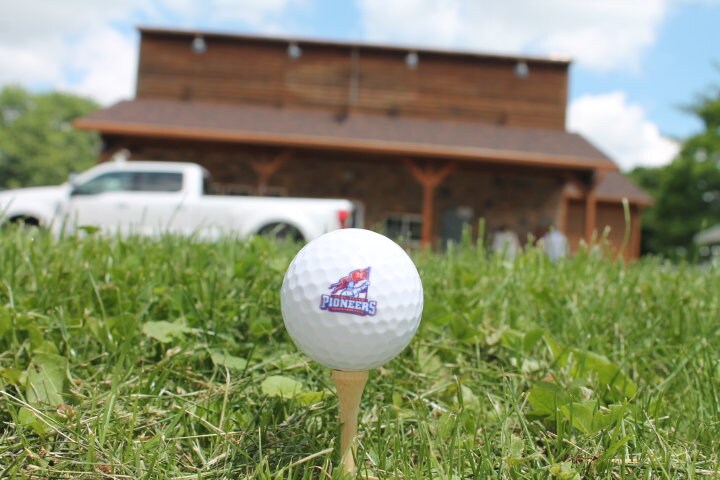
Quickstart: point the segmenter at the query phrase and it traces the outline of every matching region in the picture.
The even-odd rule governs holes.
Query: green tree
[[[20,87],[10,86],[0,90],[0,189],[26,186],[59,184],[67,179],[69,173],[83,170],[96,162],[100,141],[98,134],[77,131],[72,128],[72,120],[99,108],[95,102],[78,96],[62,93],[33,94]]]
[[[643,220],[643,252],[673,257],[686,255],[694,252],[693,237],[698,231],[720,223],[720,89],[716,89],[712,94],[700,97],[698,101],[687,109],[702,121],[704,128],[702,132],[687,139],[684,143],[678,156],[669,165],[659,168],[637,168],[631,174],[632,179],[654,196],[656,203],[645,212]]]

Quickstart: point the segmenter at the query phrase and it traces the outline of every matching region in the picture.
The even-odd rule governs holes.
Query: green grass
[[[53,239],[19,230],[0,233],[0,478],[130,478],[134,479],[339,478],[337,405],[329,372],[298,352],[285,332],[279,308],[279,289],[285,269],[298,247],[259,239],[202,244],[171,237],[158,240]],[[372,372],[362,401],[358,474],[402,479],[507,478],[720,478],[720,277],[717,270],[647,260],[628,266],[584,254],[554,265],[532,250],[511,265],[467,244],[443,254],[414,254],[425,288],[426,305],[421,328],[408,349],[382,369]]]

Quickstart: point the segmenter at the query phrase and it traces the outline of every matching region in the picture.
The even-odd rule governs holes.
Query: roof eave
[[[292,134],[279,134],[263,132],[239,131],[230,131],[219,129],[174,126],[170,127],[151,124],[127,123],[95,119],[84,117],[74,121],[73,125],[78,129],[98,131],[102,134],[113,135],[129,135],[133,136],[203,141],[234,142],[250,144],[346,151],[429,158],[440,158],[464,161],[478,161],[550,168],[571,168],[585,171],[617,169],[606,160],[560,155],[552,155],[520,151],[487,149],[444,145],[426,145],[414,143],[364,139],[354,139]]]
[[[644,208],[652,206],[654,204],[654,200],[650,198],[641,197],[637,196],[626,196],[619,195],[615,196],[600,196],[596,197],[599,202],[614,203],[623,201],[626,197],[630,203],[637,206]]]
[[[635,195],[609,195],[596,195],[596,201],[603,203],[621,203],[626,197],[629,202],[636,206],[644,208],[654,205],[654,198]],[[565,192],[564,194],[567,199],[576,200],[584,200],[586,197],[580,192]]]

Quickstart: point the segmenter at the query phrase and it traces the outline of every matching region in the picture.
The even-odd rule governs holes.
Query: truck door
[[[162,233],[175,233],[184,234],[187,222],[188,208],[183,187],[183,176],[182,172],[136,171],[134,181],[134,192],[127,198],[127,208],[134,214],[133,225],[135,233],[155,236]]]
[[[110,233],[145,235],[156,235],[164,232],[175,231],[177,225],[182,225],[182,172],[125,171],[104,173],[73,190],[69,204],[69,217],[71,224],[77,227],[88,225],[99,227],[102,231]]]
[[[118,171],[104,173],[76,187],[72,190],[66,213],[70,228],[76,231],[78,227],[89,226],[98,227],[103,231],[111,233],[122,231],[123,225],[130,222],[129,213],[123,204],[123,200],[133,187],[133,172]]]

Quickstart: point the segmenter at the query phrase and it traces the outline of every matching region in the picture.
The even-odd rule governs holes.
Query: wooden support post
[[[456,164],[449,162],[438,168],[430,164],[426,164],[422,167],[410,160],[406,160],[405,164],[417,182],[421,184],[423,191],[422,220],[422,230],[421,245],[426,248],[432,245],[433,237],[434,215],[434,197],[437,186],[451,173],[455,170]]]
[[[258,196],[266,196],[270,177],[275,174],[282,165],[293,156],[293,151],[289,150],[284,150],[270,160],[266,159],[254,160],[250,161],[251,168],[258,176]]]
[[[585,225],[585,239],[589,246],[591,242],[596,229],[597,215],[597,187],[604,179],[606,172],[603,170],[597,170],[594,172],[592,184],[586,194]]]
[[[586,196],[585,221],[585,240],[589,246],[592,241],[594,231],[595,233],[596,223],[597,201],[596,197],[595,187],[593,186]]]
[[[564,191],[561,195],[557,216],[556,222],[556,226],[559,231],[567,235],[568,220],[569,200],[567,195]]]
[[[632,247],[631,252],[629,259],[637,259],[640,257],[641,249],[641,209],[637,207],[631,207],[631,243]]]

